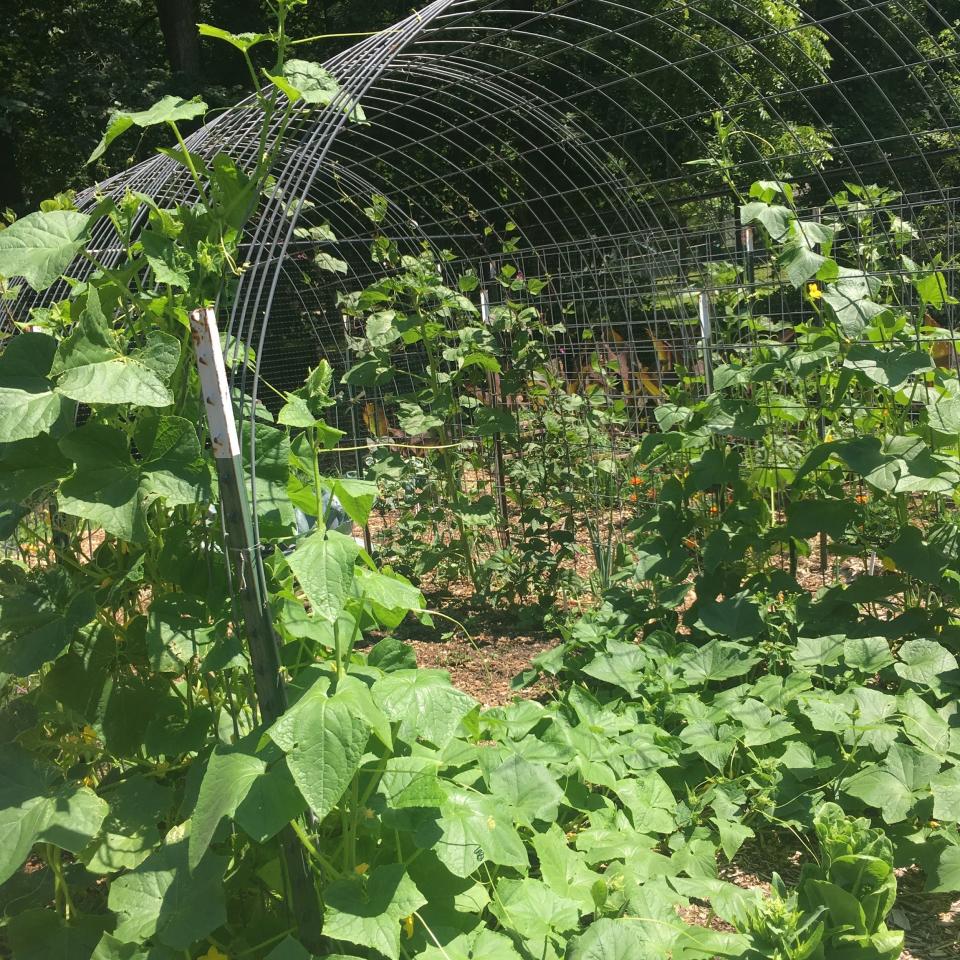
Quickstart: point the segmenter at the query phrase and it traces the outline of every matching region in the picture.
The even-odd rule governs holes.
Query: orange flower
[[[715,505],[711,505],[709,510],[710,516],[716,516],[719,512],[719,508]]]
[[[696,540],[691,537],[685,537],[682,542],[686,546],[692,550],[697,549],[698,545]]]
[[[858,494],[855,498],[856,503],[861,504],[867,504],[869,497],[865,494]]]
[[[633,502],[637,502],[638,498],[636,493],[632,493],[630,494],[629,495],[629,500]]]
[[[632,486],[640,486],[643,481],[639,476],[632,476],[629,481]]]

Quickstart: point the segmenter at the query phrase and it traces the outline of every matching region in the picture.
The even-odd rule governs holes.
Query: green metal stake
[[[287,700],[281,669],[278,643],[270,615],[265,571],[255,537],[242,466],[240,445],[214,308],[206,307],[190,312],[191,331],[219,485],[220,509],[224,528],[228,558],[234,558],[239,582],[239,605],[249,649],[261,719],[268,725],[286,710]],[[316,889],[301,844],[291,826],[281,833],[281,847],[290,883],[293,906],[301,940],[311,950],[318,949],[322,924]]]

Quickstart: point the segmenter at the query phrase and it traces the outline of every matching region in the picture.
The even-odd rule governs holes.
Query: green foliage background
[[[647,87],[621,91],[633,113],[652,127],[670,117],[708,116],[710,109],[748,102],[759,92],[774,97],[790,85],[812,91],[810,104],[788,101],[782,117],[748,105],[738,119],[784,152],[796,139],[809,147],[816,131],[829,125],[839,143],[869,141],[896,110],[906,129],[919,134],[938,177],[951,184],[958,176],[949,136],[922,133],[942,125],[959,87],[944,63],[955,41],[944,29],[960,17],[960,2],[949,0],[934,5],[912,0],[885,7],[883,17],[836,17],[836,3],[810,0],[708,0],[681,14],[656,20],[679,6],[672,0],[649,0],[636,6],[651,15],[651,29],[643,35],[646,49],[605,36],[603,53],[625,71],[641,75],[661,61],[682,66],[650,76]],[[174,72],[167,58],[156,7],[162,3],[190,8],[195,21],[213,23],[234,31],[263,31],[270,25],[263,0],[19,0],[7,10],[0,40],[0,204],[22,214],[56,191],[88,184],[92,173],[81,166],[98,140],[108,114],[118,108],[142,109],[165,94],[200,95],[213,107],[230,105],[246,93],[244,64],[237,52],[212,40],[200,40],[201,67],[198,76]],[[298,36],[380,30],[416,8],[402,0],[314,0],[296,14]],[[873,84],[834,84],[874,63],[881,72],[891,57],[885,42],[902,51],[908,44],[928,54],[933,64],[916,67],[914,83],[904,83],[901,72],[879,73]],[[656,177],[669,162],[660,144],[641,134],[623,140],[628,152]],[[150,154],[156,143],[149,137],[118,152],[91,171],[98,179]],[[695,123],[687,133],[671,131],[668,156],[676,163],[701,155]],[[907,189],[929,187],[930,170],[920,157],[897,162],[897,173]],[[312,60],[323,60],[357,38],[344,37],[319,41],[300,49]],[[613,106],[601,98],[586,107],[602,126]],[[824,30],[798,29],[802,12],[824,20]],[[559,7],[557,0],[528,0],[533,11]],[[604,15],[635,23],[636,12],[607,10]],[[756,48],[731,49],[731,34],[753,42]],[[575,23],[563,27],[571,41],[582,39]],[[579,72],[575,56],[570,61],[571,79]],[[867,149],[855,160],[877,160]],[[838,169],[837,185],[851,171]],[[783,120],[796,125],[788,133]]]

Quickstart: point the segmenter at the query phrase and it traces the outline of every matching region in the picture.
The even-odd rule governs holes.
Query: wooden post
[[[240,609],[249,650],[261,720],[266,724],[272,723],[286,710],[287,700],[281,669],[278,643],[270,614],[265,572],[255,537],[242,466],[241,450],[214,308],[208,307],[192,311],[190,315],[192,337],[219,485],[220,509],[224,529],[228,562],[234,562],[238,573]],[[290,884],[292,905],[300,939],[311,950],[319,949],[322,921],[315,887],[300,841],[289,825],[280,835],[281,848]]]

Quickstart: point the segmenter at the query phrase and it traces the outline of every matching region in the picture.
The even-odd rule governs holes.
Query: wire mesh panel
[[[793,205],[809,222],[837,221],[836,196],[847,197],[837,242],[846,244],[866,276],[940,258],[949,291],[957,288],[952,266],[960,166],[957,162],[959,3],[916,0],[813,2],[770,5],[757,0],[436,0],[395,26],[340,53],[326,63],[342,89],[324,110],[301,105],[281,139],[271,191],[247,227],[244,270],[225,290],[220,307],[237,390],[253,423],[259,401],[269,411],[322,358],[330,360],[338,381],[351,365],[364,322],[342,299],[386,277],[397,266],[376,255],[377,243],[411,257],[429,249],[446,284],[456,289],[461,275],[477,279],[461,289],[481,313],[520,296],[550,327],[552,386],[568,396],[601,398],[615,413],[564,455],[615,461],[662,417],[668,391],[682,380],[701,394],[710,388],[713,371],[760,345],[787,351],[815,309],[807,292],[778,281],[780,266],[757,224],[744,224],[740,213],[753,182],[790,183]],[[417,439],[403,429],[388,398],[400,388],[347,383],[333,419],[343,436],[339,470],[365,470],[361,446],[372,436],[397,445]],[[79,202],[89,208],[100,195],[139,189],[167,205],[195,200],[192,181],[174,161],[160,155],[86,192]],[[260,115],[251,99],[189,137],[189,148],[208,158],[222,150],[242,165],[254,156]],[[499,373],[475,389],[448,427],[451,437],[471,438],[478,428],[470,404],[492,407],[537,438],[537,391],[503,396]],[[509,521],[503,476],[511,470],[495,431],[476,436],[478,484],[500,485],[499,520]],[[863,252],[869,215],[903,225],[894,248],[871,260]],[[775,384],[761,390],[784,423],[818,398]],[[91,243],[107,266],[123,254],[104,220]],[[397,349],[396,363],[411,379],[423,374],[424,351]],[[948,298],[930,323],[952,335],[955,314]],[[615,483],[596,494],[607,508],[623,506],[624,487]],[[789,463],[789,429],[780,451],[749,455],[781,467]],[[38,304],[16,303],[20,315],[68,293],[59,287]],[[516,293],[512,279],[537,280]],[[749,430],[739,440],[757,446]]]

